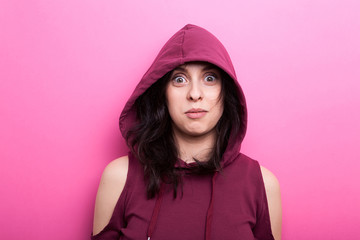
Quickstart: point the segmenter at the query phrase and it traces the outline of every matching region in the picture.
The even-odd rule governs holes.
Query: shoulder
[[[107,194],[103,197],[113,196],[117,196],[118,198],[125,184],[127,176],[129,160],[128,161],[128,156],[124,156],[110,162],[105,168],[102,174],[102,176],[100,182],[98,191],[98,195],[102,195]]]
[[[279,181],[278,180],[274,174],[269,170],[266,168],[262,166],[260,166],[260,168],[262,175],[266,191],[271,191],[271,192],[275,191],[279,191],[280,189]]]
[[[116,159],[110,162],[105,168],[102,175],[102,181],[108,180],[110,184],[113,183],[117,184],[122,182],[122,180],[126,180],[126,177],[128,169],[128,165],[129,161],[128,156],[123,156],[121,157]],[[105,182],[104,182],[102,183],[107,183]]]
[[[110,220],[116,204],[121,194],[126,182],[129,162],[128,156],[124,156],[110,162],[105,168],[102,175],[98,189],[95,206],[93,228],[93,233],[94,235],[98,233],[107,225]]]
[[[282,212],[281,202],[280,189],[280,185],[278,180],[274,174],[263,166],[260,166],[265,188],[267,200],[269,211],[271,226],[274,238],[277,240],[281,239]]]

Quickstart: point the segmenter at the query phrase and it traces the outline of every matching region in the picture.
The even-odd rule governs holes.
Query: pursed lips
[[[186,116],[192,119],[197,119],[203,117],[208,111],[205,110],[200,108],[193,108],[185,112]]]

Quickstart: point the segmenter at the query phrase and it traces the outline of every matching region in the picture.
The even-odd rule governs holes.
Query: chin
[[[209,129],[211,130],[205,129],[201,129],[198,128],[194,129],[185,131],[186,134],[193,137],[199,137],[207,135],[213,132],[215,130],[213,129]]]
[[[192,137],[200,137],[206,135],[206,133],[202,132],[189,132],[186,134]]]

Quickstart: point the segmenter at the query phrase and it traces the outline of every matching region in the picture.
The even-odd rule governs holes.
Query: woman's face
[[[200,136],[215,132],[215,127],[223,112],[223,99],[221,95],[221,74],[218,68],[208,63],[202,62],[186,63],[178,67],[174,70],[166,87],[166,100],[169,113],[173,122],[173,127],[176,133],[180,133],[189,136]]]

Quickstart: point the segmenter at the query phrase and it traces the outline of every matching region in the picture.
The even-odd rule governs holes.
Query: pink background
[[[173,1],[96,0],[48,1],[44,0],[24,1],[0,1],[0,233],[1,239],[71,240],[89,239],[92,226],[93,210],[97,186],[103,169],[108,162],[128,152],[120,135],[117,123],[120,112],[135,85],[147,69],[157,53],[168,38],[188,22],[205,27],[219,38],[229,51],[246,95],[249,109],[249,128],[242,150],[274,172],[281,183],[283,206],[283,239],[357,239],[360,235],[360,183],[358,175],[360,167],[360,4],[358,0],[315,0],[195,1],[191,0]]]

